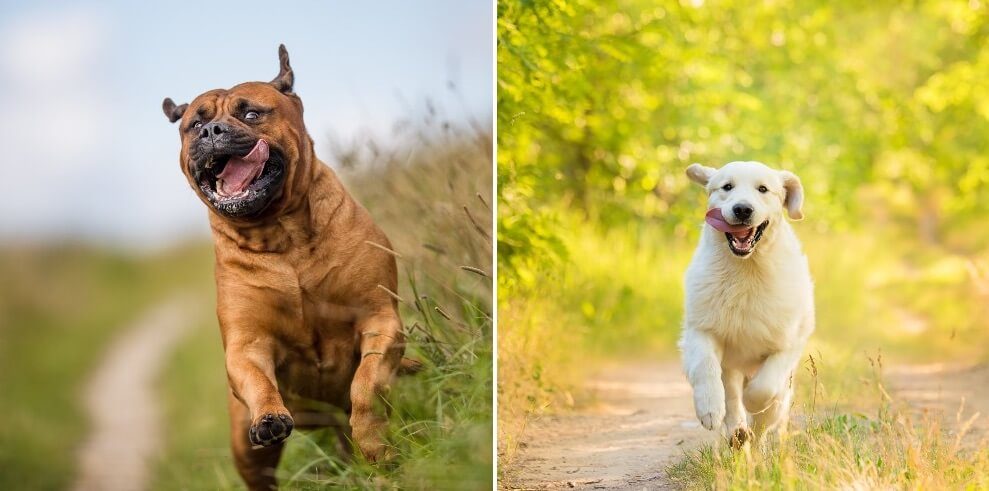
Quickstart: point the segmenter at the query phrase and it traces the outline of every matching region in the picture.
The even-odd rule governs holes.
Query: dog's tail
[[[398,375],[402,376],[407,375],[413,375],[423,370],[425,367],[421,362],[413,358],[403,357],[400,363],[398,370]]]

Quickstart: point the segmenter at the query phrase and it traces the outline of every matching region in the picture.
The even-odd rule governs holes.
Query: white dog
[[[784,210],[794,221],[802,218],[803,189],[798,177],[791,172],[774,170],[758,162],[732,162],[719,169],[693,164],[685,170],[689,178],[705,187],[709,195],[706,222],[698,245],[685,277],[685,320],[679,346],[682,352],[684,370],[693,389],[696,414],[702,425],[710,431],[725,427],[733,445],[740,446],[754,433],[760,441],[767,432],[776,429],[784,431],[793,394],[792,379],[814,325],[813,287],[807,262],[795,233],[784,217]],[[751,414],[752,431],[747,413]]]

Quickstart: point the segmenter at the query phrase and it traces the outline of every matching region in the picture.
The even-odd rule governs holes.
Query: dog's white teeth
[[[736,250],[744,252],[749,250],[753,247],[754,243],[754,238],[751,234],[744,238],[732,237],[732,244]]]
[[[237,199],[246,197],[249,193],[249,189],[245,189],[233,194],[228,193],[224,188],[223,180],[218,180],[216,189],[217,193],[221,198],[228,199]]]

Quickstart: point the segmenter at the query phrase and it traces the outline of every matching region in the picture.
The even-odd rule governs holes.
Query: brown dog
[[[211,90],[178,107],[167,97],[162,106],[171,123],[180,120],[181,167],[190,184],[208,208],[216,255],[217,311],[224,347],[230,392],[231,438],[236,467],[251,489],[270,489],[276,486],[274,474],[284,440],[295,426],[319,426],[331,421],[312,409],[325,402],[349,412],[352,437],[366,458],[373,461],[384,457],[386,417],[376,406],[403,360],[404,340],[396,301],[391,292],[397,291],[397,268],[388,240],[364,208],[349,195],[332,170],[315,157],[313,143],[304,126],[302,101],[293,91],[294,77],[285,46],[279,46],[280,74],[269,83],[247,82],[228,89]]]

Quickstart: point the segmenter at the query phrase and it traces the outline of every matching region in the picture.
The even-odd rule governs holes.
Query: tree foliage
[[[989,90],[989,12],[981,2],[793,2],[610,0],[511,0],[498,3],[498,110],[499,258],[503,286],[532,280],[535,265],[549,265],[566,253],[557,235],[560,216],[581,217],[604,227],[646,219],[684,237],[697,227],[700,192],[683,177],[683,168],[695,161],[717,166],[732,160],[758,160],[797,172],[805,181],[808,215],[820,229],[846,229],[876,217],[899,223],[932,240],[956,218],[987,212]]]

